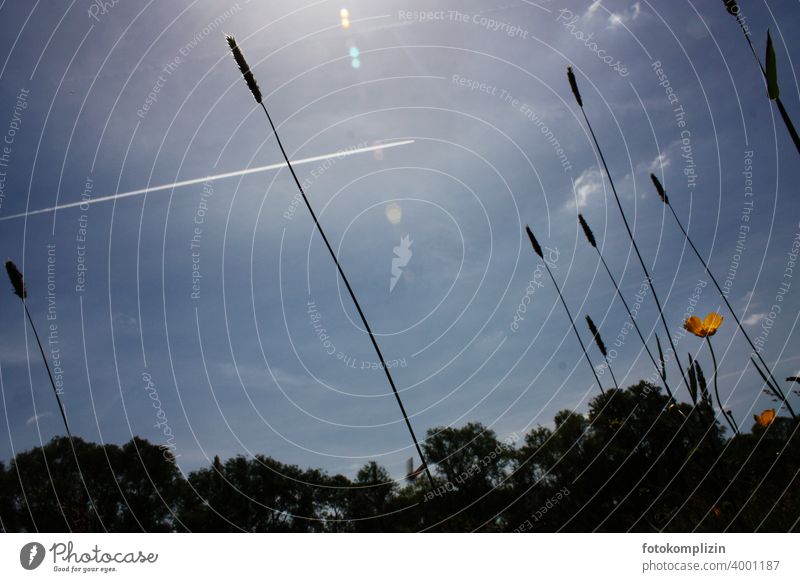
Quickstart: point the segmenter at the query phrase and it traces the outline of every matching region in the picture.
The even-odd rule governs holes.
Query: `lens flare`
[[[351,61],[352,68],[355,69],[359,69],[361,65],[361,64],[360,60],[356,58]]]
[[[402,219],[402,209],[399,204],[395,203],[391,203],[385,206],[385,215],[390,224],[395,225],[399,224]]]
[[[341,21],[341,27],[346,30],[350,28],[350,22],[349,18],[343,18]]]

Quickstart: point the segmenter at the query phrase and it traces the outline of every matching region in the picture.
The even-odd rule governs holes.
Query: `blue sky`
[[[662,175],[671,200],[721,282],[732,272],[730,297],[754,338],[766,333],[764,354],[780,378],[797,372],[796,327],[800,292],[785,275],[800,216],[795,190],[800,176],[795,152],[735,21],[719,2],[450,2],[143,2],[95,3],[84,0],[67,3],[0,3],[0,130],[8,140],[0,217],[69,202],[282,161],[278,149],[227,50],[224,33],[237,35],[292,159],[400,140],[414,144],[297,167],[385,352],[418,435],[435,426],[481,421],[504,437],[546,423],[562,408],[582,410],[597,390],[550,282],[540,279],[521,322],[511,325],[538,264],[522,232],[527,223],[558,258],[554,270],[585,339],[583,316],[590,313],[611,345],[627,319],[577,226],[577,211],[584,213],[631,302],[643,279],[564,74],[567,64],[574,67],[589,115],[675,332],[700,285],[696,308],[701,314],[720,308],[720,300],[653,192],[648,174]],[[74,434],[96,441],[123,443],[135,433],[163,445],[169,428],[181,468],[191,471],[215,456],[263,453],[287,462],[351,474],[373,458],[399,476],[413,449],[394,398],[306,208],[293,208],[294,185],[285,169],[0,222],[0,246],[25,272],[31,309],[42,334],[52,333],[63,373],[65,405]],[[45,442],[64,430],[19,301],[10,292],[0,304],[2,396],[0,459]],[[797,120],[800,94],[791,61],[798,51],[796,7],[742,1],[742,10],[760,52],[769,26],[776,42],[783,101]],[[741,424],[770,404],[747,361],[747,346],[728,318],[715,338],[724,395]],[[653,373],[642,347],[630,334],[612,365],[628,384]],[[649,293],[642,304],[640,323],[664,337]],[[410,253],[392,290],[392,259],[404,236]],[[703,345],[687,336],[677,342],[682,359]],[[349,10],[349,28],[341,26],[340,9]],[[791,283],[779,303],[775,299],[783,282]],[[702,349],[700,359],[710,373],[708,353]]]

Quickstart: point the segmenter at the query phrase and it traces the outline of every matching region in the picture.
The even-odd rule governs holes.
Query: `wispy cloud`
[[[601,6],[602,3],[601,0],[594,0],[586,10],[585,15],[587,18],[591,18],[598,10]]]
[[[53,416],[52,412],[42,412],[44,413],[37,414],[30,417],[26,420],[25,425],[29,426],[35,423],[37,424],[41,419]]]
[[[573,209],[577,208],[579,209],[583,208],[588,204],[590,197],[597,193],[602,192],[603,188],[603,176],[602,172],[594,168],[590,168],[583,171],[579,177],[575,180],[573,185],[574,195],[567,203],[567,207]]]
[[[620,12],[612,12],[608,19],[609,27],[613,28],[622,25],[627,25],[638,19],[641,13],[640,2],[636,2],[628,8]]]
[[[655,173],[659,172],[663,169],[667,168],[671,164],[671,160],[666,153],[661,153],[654,158],[648,165],[648,171],[651,173]]]
[[[627,8],[618,12],[614,12],[604,9],[604,12],[608,14],[607,20],[608,28],[615,28],[624,25],[628,25],[639,18],[641,11],[641,3],[637,1]],[[587,9],[584,15],[587,18],[592,18],[602,7],[602,0],[594,0]]]
[[[752,326],[758,325],[767,315],[764,313],[755,313],[749,315],[743,319],[742,323],[745,325]]]

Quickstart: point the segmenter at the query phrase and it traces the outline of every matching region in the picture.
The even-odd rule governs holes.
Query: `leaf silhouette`
[[[776,57],[771,37],[768,30],[767,38],[766,57],[766,75],[768,95],[771,100],[776,100],[779,96],[780,92],[778,84],[777,73],[777,64]]]

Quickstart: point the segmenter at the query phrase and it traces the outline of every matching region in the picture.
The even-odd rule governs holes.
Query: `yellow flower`
[[[754,418],[757,424],[762,427],[768,427],[775,420],[776,416],[775,409],[766,409],[759,415],[754,415]]]
[[[703,338],[714,335],[723,322],[723,317],[717,313],[712,312],[707,315],[704,320],[701,321],[698,317],[692,316],[687,319],[684,324],[685,329],[698,337]]]

